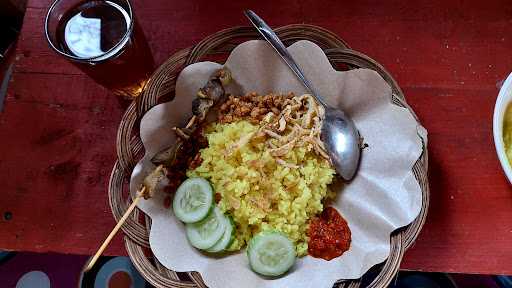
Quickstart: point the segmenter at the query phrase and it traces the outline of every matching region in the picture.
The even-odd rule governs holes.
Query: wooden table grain
[[[148,39],[157,63],[161,63],[174,52],[191,45],[206,36],[223,28],[248,24],[241,11],[247,8],[253,9],[275,27],[293,23],[307,23],[322,26],[338,34],[353,47],[382,63],[394,76],[404,91],[408,101],[429,132],[431,203],[427,222],[413,247],[406,254],[401,268],[428,271],[503,274],[512,274],[512,190],[505,178],[496,156],[492,136],[492,112],[500,83],[512,69],[512,7],[508,1],[316,1],[312,0],[296,1],[218,1],[133,0],[136,14]],[[114,225],[107,199],[107,182],[115,157],[115,135],[124,108],[116,98],[48,48],[43,33],[43,19],[50,0],[30,0],[16,52],[15,67],[3,110],[0,114],[0,176],[1,184],[0,217],[12,212],[12,219],[0,219],[0,249],[85,254],[92,254]],[[127,254],[119,235],[107,250],[107,254]]]

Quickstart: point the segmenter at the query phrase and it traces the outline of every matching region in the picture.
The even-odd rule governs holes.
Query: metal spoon
[[[321,131],[321,136],[333,165],[340,176],[345,180],[350,180],[355,176],[359,163],[361,150],[360,145],[360,136],[352,120],[344,113],[340,110],[332,107],[325,102],[313,88],[282,42],[269,26],[257,15],[252,10],[246,10],[245,14],[257,30],[276,51],[304,85],[320,104],[325,108],[325,115]]]

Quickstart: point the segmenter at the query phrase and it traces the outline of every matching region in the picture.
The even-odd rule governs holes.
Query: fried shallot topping
[[[257,137],[265,137],[265,142],[272,156],[282,165],[292,168],[297,168],[297,166],[286,162],[282,158],[292,149],[296,147],[304,147],[309,151],[313,151],[318,155],[330,161],[324,145],[320,137],[322,122],[324,115],[324,110],[322,106],[317,103],[311,95],[307,94],[296,96],[292,93],[285,95],[272,94],[261,96],[254,93],[251,93],[241,97],[231,97],[221,106],[219,117],[221,123],[228,123],[240,120],[247,120],[255,124],[260,124],[260,128],[257,132],[245,135],[236,143],[227,149],[226,153],[230,154]]]

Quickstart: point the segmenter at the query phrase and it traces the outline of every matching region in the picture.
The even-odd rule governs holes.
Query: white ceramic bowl
[[[493,118],[493,131],[494,141],[498,157],[502,167],[510,183],[512,183],[512,168],[507,158],[505,151],[503,137],[503,121],[505,112],[507,107],[512,101],[512,72],[505,81],[502,86],[496,101]]]

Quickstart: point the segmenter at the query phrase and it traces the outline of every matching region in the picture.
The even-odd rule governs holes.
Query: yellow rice
[[[326,197],[334,197],[333,192],[329,191],[328,186],[332,181],[335,174],[328,161],[304,147],[295,147],[280,159],[292,164],[299,166],[299,168],[291,168],[278,164],[265,147],[263,138],[253,138],[250,142],[231,153],[226,152],[243,136],[256,131],[259,127],[246,121],[240,121],[228,124],[215,123],[210,125],[206,132],[209,146],[201,151],[202,164],[195,169],[187,172],[187,177],[203,177],[210,181],[216,193],[220,194],[222,198],[218,205],[224,212],[231,214],[236,225],[236,233],[235,240],[228,250],[234,251],[241,249],[256,233],[266,230],[277,230],[286,234],[295,243],[297,255],[302,256],[307,254],[307,230],[310,218],[323,210],[322,200]]]

